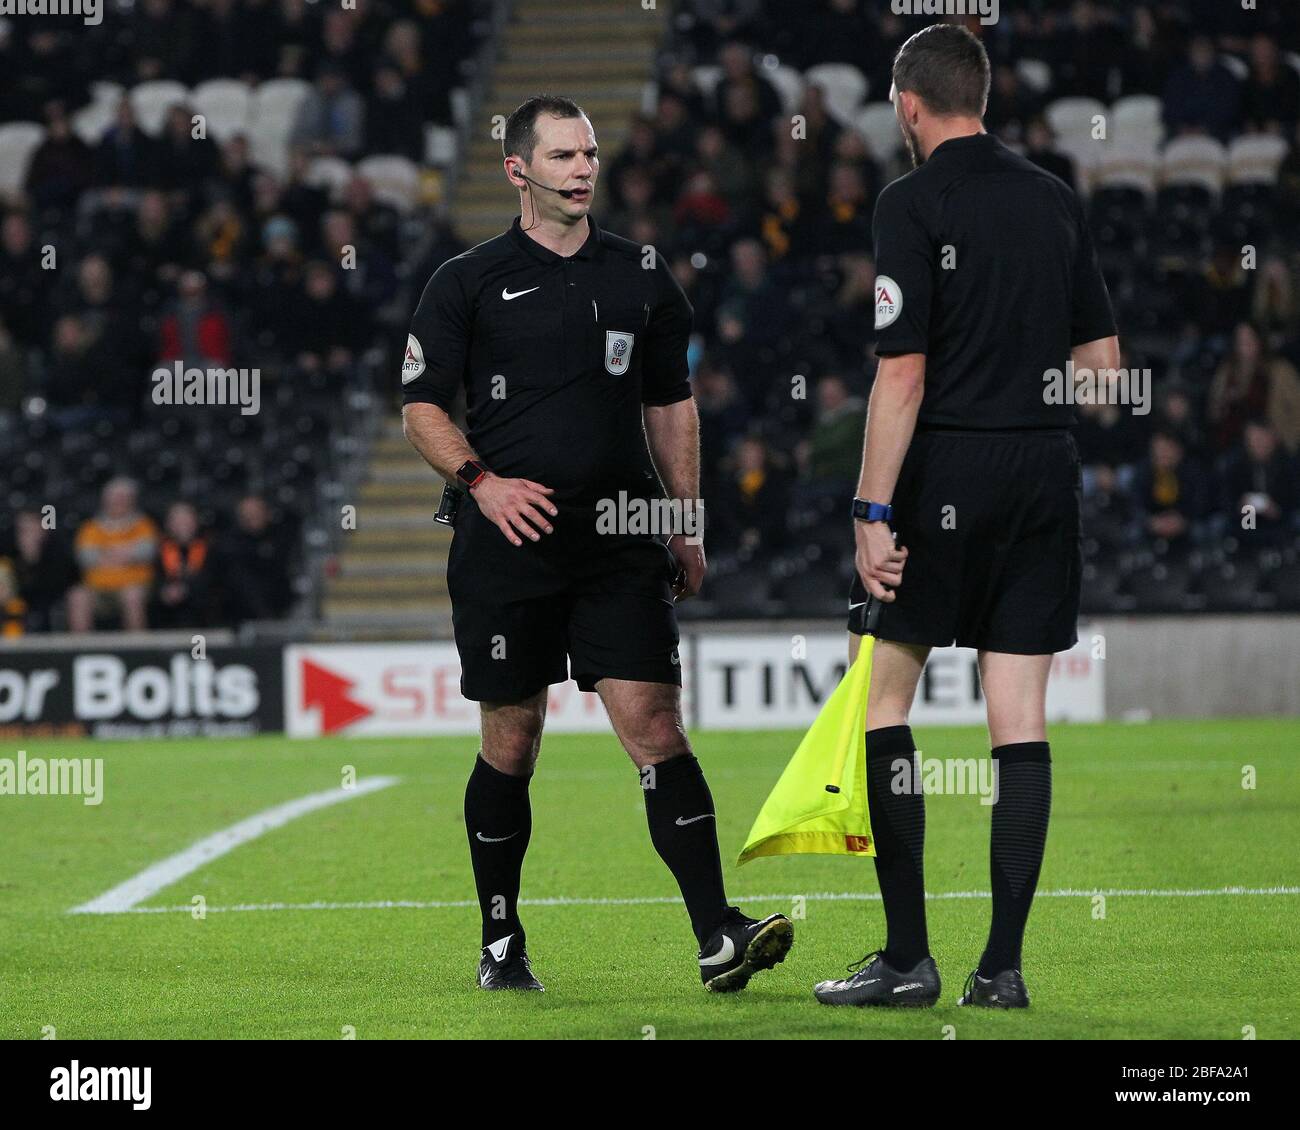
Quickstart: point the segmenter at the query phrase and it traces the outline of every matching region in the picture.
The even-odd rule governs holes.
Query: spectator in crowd
[[[164,127],[158,142],[157,169],[153,181],[169,192],[176,200],[188,203],[199,187],[217,175],[220,167],[220,156],[216,141],[209,136],[197,136],[193,109],[186,104],[175,104],[168,109],[164,119]]]
[[[364,143],[365,106],[363,101],[349,83],[347,72],[337,63],[325,63],[319,68],[314,86],[300,107],[291,134],[292,141],[316,156],[338,156],[351,159],[359,155]]]
[[[95,158],[85,142],[73,132],[68,112],[62,102],[54,101],[46,108],[46,134],[31,156],[26,175],[26,191],[38,211],[50,210],[57,213],[72,210],[81,194],[95,181]]]
[[[65,612],[65,600],[78,579],[77,565],[71,553],[56,531],[47,528],[38,512],[31,510],[20,510],[16,516],[12,547],[8,557],[15,579],[17,594],[24,604],[25,626],[27,631],[50,631],[58,627]]]
[[[193,263],[195,250],[184,237],[179,225],[173,221],[166,195],[157,189],[141,193],[136,209],[133,224],[123,237],[117,257],[118,275],[136,279],[144,292],[142,296],[152,308],[159,304],[163,293],[171,293],[184,267]]]
[[[1177,437],[1188,455],[1199,460],[1209,455],[1205,429],[1189,391],[1180,384],[1167,388],[1160,397],[1154,418],[1155,430],[1164,431]]]
[[[713,474],[713,468],[718,458],[726,455],[745,432],[750,420],[750,412],[738,390],[732,373],[724,366],[706,358],[692,379],[695,400],[700,417],[701,448],[714,454],[714,459],[706,463],[703,490],[706,499],[713,498],[717,484]]]
[[[287,296],[286,321],[281,324],[280,343],[304,371],[342,374],[352,363],[356,342],[357,306],[339,286],[339,271],[326,262],[317,260],[306,264],[303,288],[295,295]]]
[[[1261,33],[1252,37],[1250,47],[1250,72],[1243,91],[1243,120],[1251,130],[1272,132],[1288,137],[1293,133],[1300,118],[1300,74],[1282,60],[1278,45],[1271,36]]]
[[[1216,57],[1214,42],[1209,36],[1198,34],[1191,39],[1185,65],[1173,71],[1164,91],[1164,122],[1170,136],[1207,135],[1225,142],[1239,123],[1241,110],[1241,90],[1237,79]]]
[[[1207,516],[1213,501],[1206,475],[1201,465],[1186,456],[1181,443],[1175,436],[1162,432],[1154,432],[1149,440],[1149,459],[1137,472],[1134,490],[1135,499],[1142,515],[1144,528],[1149,537],[1163,541],[1171,552],[1183,552],[1190,548],[1196,528]]]
[[[158,153],[156,143],[139,127],[130,98],[123,96],[117,104],[114,123],[101,137],[94,151],[95,183],[101,187],[111,189],[139,189],[154,184],[158,171]]]
[[[50,419],[60,431],[69,432],[87,428],[96,420],[105,417],[119,424],[129,417],[132,407],[131,390],[120,380],[103,380],[106,365],[100,363],[94,336],[80,316],[69,314],[59,317],[55,322],[44,387]]]
[[[843,376],[837,373],[828,373],[816,383],[817,415],[810,437],[800,449],[799,460],[802,469],[810,482],[833,491],[853,491],[861,464],[863,436],[865,432],[866,404],[861,398],[853,396]]]
[[[200,530],[197,512],[192,504],[179,500],[171,505],[166,516],[163,534],[159,542],[151,616],[152,625],[159,628],[205,627],[212,622],[213,585],[209,562],[209,540]]]
[[[1223,451],[1236,444],[1248,419],[1260,417],[1268,420],[1288,452],[1295,452],[1300,446],[1300,374],[1289,361],[1270,352],[1255,326],[1243,321],[1235,328],[1232,351],[1219,366],[1209,392],[1208,412],[1215,449]]]
[[[76,536],[76,553],[83,580],[68,593],[69,628],[75,632],[88,632],[94,628],[96,617],[118,614],[124,630],[141,631],[147,627],[147,605],[158,542],[158,531],[153,521],[138,508],[136,484],[132,480],[119,477],[109,481],[102,490],[100,511],[81,525]]]
[[[51,271],[43,269],[44,252],[35,242],[28,217],[23,212],[13,211],[6,214],[0,227],[0,309],[16,340],[27,346],[44,345],[48,330],[47,321]]]
[[[726,473],[720,484],[720,504],[711,511],[720,540],[725,546],[737,548],[748,554],[779,550],[785,542],[787,502],[789,493],[786,474],[776,471],[768,445],[759,436],[748,436],[741,440],[728,460]]]
[[[26,629],[27,613],[27,606],[20,596],[12,565],[7,559],[0,557],[0,638],[15,638],[23,635]]]
[[[207,278],[199,271],[185,271],[179,279],[178,297],[173,309],[162,320],[158,362],[164,365],[180,360],[188,367],[228,367],[232,361],[232,331],[227,317],[208,296]]]
[[[405,156],[414,161],[421,161],[424,151],[424,110],[415,100],[400,69],[395,64],[381,64],[373,73],[370,91],[366,102],[364,131],[368,145],[376,152]]]
[[[1297,535],[1294,519],[1300,499],[1296,461],[1288,456],[1272,427],[1265,420],[1257,419],[1246,423],[1241,441],[1228,456],[1225,467],[1225,508],[1230,529],[1241,528],[1245,541],[1261,545],[1280,545],[1294,541]]]
[[[288,613],[292,600],[289,566],[291,556],[287,539],[273,527],[270,508],[261,496],[249,495],[237,503],[235,528],[217,542],[213,575],[220,579],[223,595],[223,622],[238,625],[247,621],[280,618]]]
[[[1051,129],[1044,117],[1038,115],[1030,119],[1026,131],[1026,147],[1025,156],[1040,167],[1056,176],[1072,188],[1077,190],[1074,163],[1070,157],[1054,148]]]

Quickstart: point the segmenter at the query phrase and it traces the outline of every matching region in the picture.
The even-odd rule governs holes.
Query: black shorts
[[[1049,654],[1069,649],[1076,641],[1082,567],[1080,527],[1081,466],[1073,437],[1066,431],[993,432],[918,430],[905,458],[893,499],[897,543],[910,551],[894,602],[880,605],[874,633],[880,639],[938,647],[951,645],[1015,654]],[[868,594],[857,576],[850,595],[849,631],[864,633]]]
[[[681,686],[679,639],[672,588],[677,561],[663,543],[649,536],[596,534],[593,509],[559,507],[552,534],[516,547],[466,498],[456,521],[447,574],[452,603],[454,635],[462,669],[461,690],[467,700],[516,703],[571,675],[583,691],[594,690],[596,681],[604,677]]]

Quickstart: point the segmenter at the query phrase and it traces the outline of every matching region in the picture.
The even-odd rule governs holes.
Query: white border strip
[[[129,879],[94,899],[70,910],[74,914],[110,914],[137,911],[138,904],[203,866],[242,845],[301,816],[396,784],[400,778],[389,776],[379,776],[358,780],[353,788],[338,788],[305,796],[268,809],[203,839],[186,849],[150,866]]]
[[[1036,892],[1036,898],[1131,897],[1187,898],[1225,896],[1300,896],[1300,886],[1253,888],[1232,886],[1208,889],[1066,889]],[[206,907],[206,913],[273,911],[361,910],[415,909],[419,910],[476,908],[477,900],[418,901],[404,900],[378,901],[238,904],[224,907]],[[593,898],[561,897],[519,900],[519,906],[565,907],[570,906],[621,906],[679,904],[680,896],[664,897]],[[855,892],[755,894],[735,897],[737,903],[789,902],[796,898],[812,901],[881,901],[878,893]],[[148,914],[193,913],[193,906],[149,907],[130,906],[113,909],[90,909],[92,903],[73,911],[83,913],[127,913]],[[988,891],[927,892],[926,899],[938,901],[992,898]]]

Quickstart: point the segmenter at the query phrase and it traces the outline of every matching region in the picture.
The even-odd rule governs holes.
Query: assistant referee
[[[891,96],[915,169],[882,191],[875,210],[877,373],[870,402],[862,472],[854,505],[857,577],[850,600],[851,652],[869,628],[876,637],[868,700],[866,745],[868,794],[887,929],[886,947],[863,959],[853,977],[817,984],[814,994],[826,1004],[917,1006],[936,1002],[941,982],[928,945],[923,867],[925,815],[921,791],[890,788],[899,767],[919,781],[908,715],[929,650],[954,644],[976,649],[998,786],[991,833],[992,921],[987,943],[958,1003],[999,1008],[1029,1005],[1021,970],[1022,940],[1043,857],[1051,800],[1051,763],[1045,723],[1046,686],[1053,654],[1075,644],[1080,591],[1080,463],[1071,433],[1072,409],[1044,391],[1048,375],[1067,368],[1117,369],[1119,348],[1110,302],[1079,201],[1069,187],[983,132],[990,66],[982,44],[964,27],[937,23],[909,38],[895,57]]]
[[[698,593],[707,564],[694,529],[664,530],[668,543],[627,523],[609,525],[610,507],[668,496],[682,504],[676,513],[699,513],[699,424],[685,360],[693,310],[659,253],[599,230],[589,215],[600,167],[595,135],[588,117],[570,99],[542,96],[524,102],[507,120],[503,141],[504,173],[519,192],[521,215],[508,231],[445,263],[429,280],[412,321],[403,367],[405,435],[433,468],[467,493],[457,518],[447,572],[464,697],[480,702],[482,745],[465,793],[465,821],[482,918],[478,984],[485,989],[541,990],[527,954],[518,908],[520,874],[531,831],[529,782],[540,746],[549,685],[573,677],[581,689],[598,693],[618,737],[641,773],[651,840],[679,884],[697,941],[701,980],[713,992],[742,989],[754,972],[782,961],[793,939],[792,925],[782,914],[755,921],[726,903],[711,794],[683,730],[675,598]],[[460,388],[467,396],[467,436],[449,418]]]

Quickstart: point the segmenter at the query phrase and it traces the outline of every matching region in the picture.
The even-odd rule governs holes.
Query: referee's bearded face
[[[585,117],[557,118],[542,113],[533,127],[537,139],[531,164],[523,167],[528,176],[543,185],[575,192],[574,196],[566,197],[528,184],[528,192],[539,216],[567,224],[577,223],[591,208],[599,167],[597,144],[591,122]]]

